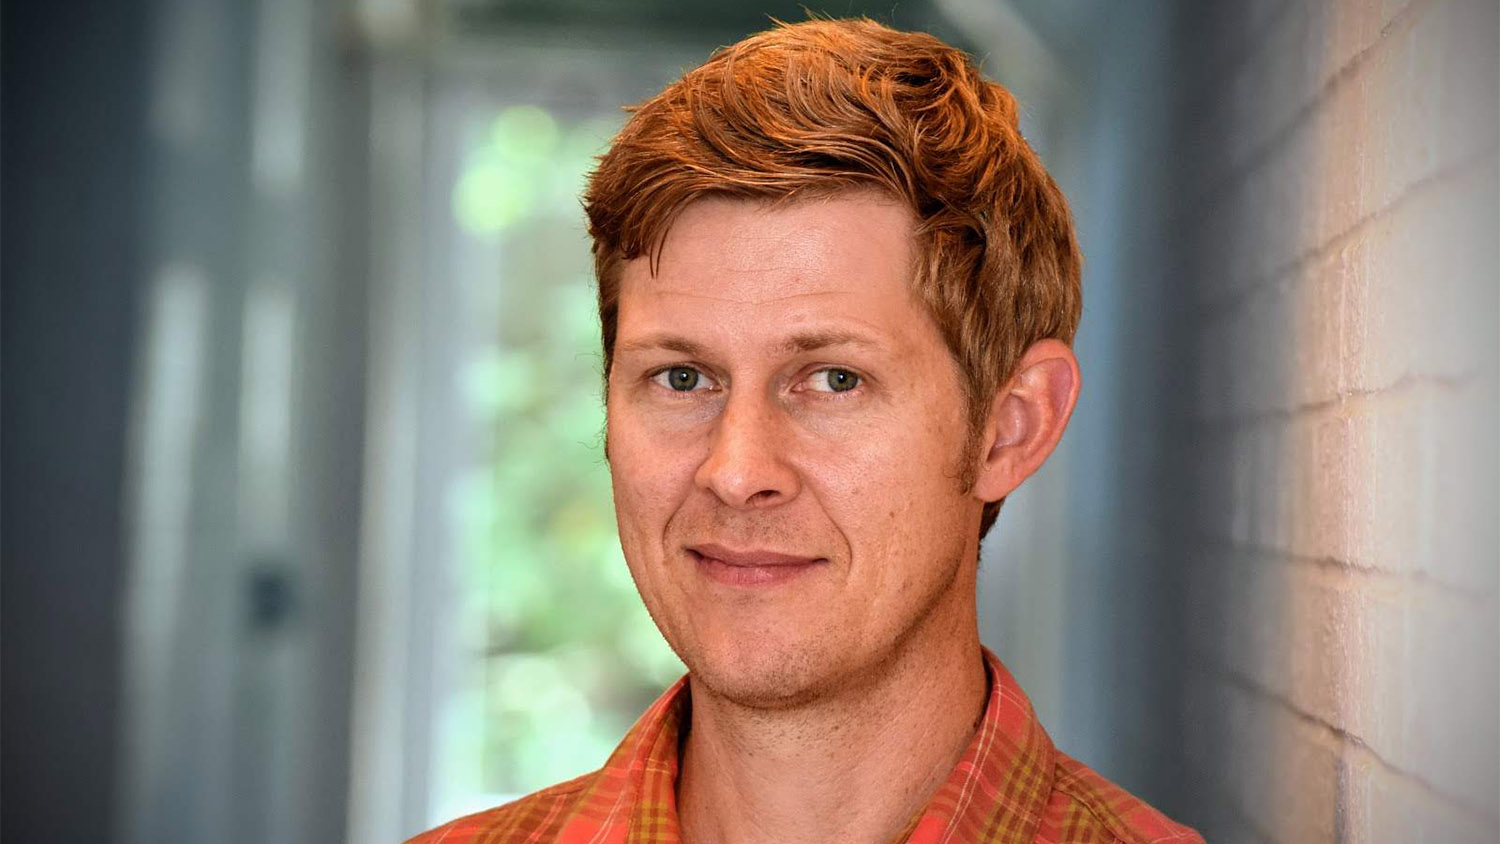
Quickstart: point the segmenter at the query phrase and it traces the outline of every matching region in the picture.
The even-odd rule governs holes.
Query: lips
[[[762,586],[782,583],[799,577],[827,562],[826,558],[812,557],[759,549],[737,550],[711,543],[689,546],[687,550],[700,572],[718,582],[738,586]]]

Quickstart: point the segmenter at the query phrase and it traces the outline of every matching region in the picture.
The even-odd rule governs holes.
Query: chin
[[[714,695],[746,708],[774,710],[799,707],[826,695],[837,686],[842,673],[831,656],[815,643],[772,645],[763,640],[742,640],[729,647],[696,649],[691,654],[679,648],[679,654],[695,681]],[[754,641],[753,651],[746,647],[746,641]]]

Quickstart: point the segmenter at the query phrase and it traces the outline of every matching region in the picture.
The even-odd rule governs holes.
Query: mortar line
[[[1253,679],[1231,668],[1219,665],[1213,673],[1229,685],[1278,706],[1306,726],[1333,740],[1340,749],[1340,762],[1346,760],[1342,752],[1354,747],[1386,773],[1415,785],[1437,802],[1468,817],[1482,822],[1492,829],[1500,826],[1500,807],[1490,810],[1471,805],[1461,798],[1447,793],[1419,774],[1394,763],[1384,757],[1362,738],[1303,710],[1279,692],[1266,688]]]
[[[1500,144],[1491,144],[1473,153],[1446,164],[1414,180],[1383,205],[1366,213],[1320,243],[1298,253],[1258,278],[1254,278],[1218,296],[1197,302],[1192,307],[1207,323],[1233,312],[1234,307],[1264,292],[1270,292],[1292,283],[1300,270],[1335,253],[1371,227],[1415,200],[1424,197],[1432,191],[1456,182],[1493,164]]]

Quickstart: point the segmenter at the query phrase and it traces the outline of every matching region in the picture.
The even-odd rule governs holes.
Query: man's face
[[[922,630],[973,611],[973,568],[981,503],[959,486],[968,418],[958,370],[933,321],[912,291],[913,222],[907,209],[873,194],[855,193],[777,207],[743,200],[709,199],[691,204],[671,227],[655,278],[643,258],[626,263],[622,273],[616,347],[608,385],[608,448],[620,534],[627,562],[650,613],[697,680],[719,694],[752,706],[789,706],[861,681]]]

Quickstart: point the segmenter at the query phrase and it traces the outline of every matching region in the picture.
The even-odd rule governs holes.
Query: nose
[[[763,397],[741,394],[729,399],[713,431],[709,452],[695,475],[697,485],[711,492],[725,504],[735,509],[757,509],[775,506],[794,499],[800,488],[798,475],[786,460],[784,419],[779,409]]]

